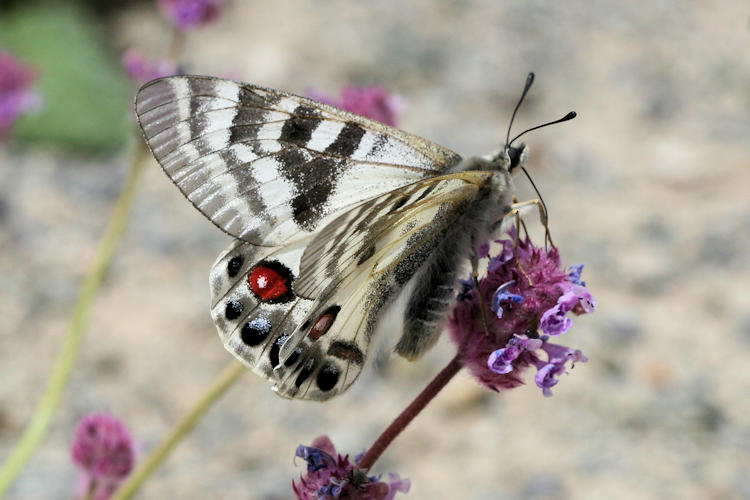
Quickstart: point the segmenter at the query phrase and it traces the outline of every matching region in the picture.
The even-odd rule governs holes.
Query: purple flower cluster
[[[405,106],[405,102],[403,98],[397,95],[391,94],[381,86],[369,86],[361,87],[353,85],[349,85],[342,88],[338,99],[331,98],[319,91],[313,90],[308,92],[308,97],[323,103],[332,105],[351,112],[380,122],[390,126],[395,126],[399,115]]]
[[[37,109],[41,106],[41,98],[38,93],[31,89],[31,85],[36,78],[35,72],[23,64],[7,52],[0,51],[0,140],[6,137],[13,123],[19,116]]]
[[[348,455],[343,456],[337,453],[333,444],[327,436],[321,436],[314,440],[311,446],[299,445],[295,455],[307,461],[307,473],[297,482],[292,483],[294,492],[299,500],[329,500],[333,499],[362,500],[392,500],[398,492],[407,493],[411,487],[408,479],[401,479],[395,474],[390,474],[388,482],[380,481],[380,476],[367,476],[366,471],[356,468],[355,464],[350,461]]]
[[[76,430],[75,437],[71,452],[73,462],[84,472],[78,487],[80,498],[85,496],[98,500],[105,500],[111,496],[121,482],[128,476],[132,469],[135,461],[135,455],[133,442],[127,430],[122,422],[114,416],[104,413],[86,415],[80,420]]]
[[[175,62],[168,60],[150,60],[137,50],[129,49],[123,53],[122,60],[122,65],[129,77],[135,82],[140,85],[155,79],[162,77],[175,75],[179,73],[179,68]]]
[[[224,2],[223,0],[158,0],[158,4],[160,9],[170,22],[174,24],[179,30],[185,30],[206,25],[216,19],[219,15]]]
[[[471,280],[465,281],[449,320],[449,329],[464,364],[482,384],[494,390],[514,388],[522,384],[521,375],[524,368],[532,365],[537,368],[535,381],[546,397],[551,395],[551,388],[558,383],[558,377],[567,371],[566,365],[588,360],[580,351],[549,342],[550,338],[564,334],[570,327],[572,322],[567,313],[581,314],[593,311],[596,303],[580,278],[582,266],[572,266],[568,272],[562,269],[558,248],[545,249],[534,246],[528,237],[518,240],[518,246],[514,251],[515,228],[508,231],[509,238],[495,241],[503,246],[499,254],[490,258],[488,245],[484,245],[477,251],[480,258],[489,258],[486,276],[479,280],[479,290],[475,288]],[[483,302],[490,310],[485,313],[488,324],[486,329],[480,311]]]

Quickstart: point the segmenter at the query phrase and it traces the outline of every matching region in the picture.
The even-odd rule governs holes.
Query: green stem
[[[0,470],[0,497],[1,499],[16,479],[42,440],[48,429],[66,387],[84,335],[92,303],[100,286],[102,279],[112,260],[114,252],[120,242],[126,226],[133,201],[138,179],[147,158],[147,149],[140,144],[131,164],[126,182],[115,204],[111,217],[97,249],[94,259],[78,296],[70,325],[42,398],[33,416],[16,445]]]
[[[248,370],[244,365],[236,361],[232,361],[216,378],[214,382],[195,405],[188,411],[172,430],[167,438],[143,461],[129,478],[119,488],[109,500],[124,500],[129,499],[136,493],[143,483],[164,461],[178,442],[190,432],[202,415]]]

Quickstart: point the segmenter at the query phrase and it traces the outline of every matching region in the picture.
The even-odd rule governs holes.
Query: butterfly
[[[207,76],[175,76],[150,81],[138,91],[134,108],[145,139],[159,165],[193,205],[235,241],[216,259],[210,274],[211,314],[225,347],[255,372],[267,378],[280,396],[324,401],[350,388],[362,370],[379,320],[400,293],[407,297],[403,314],[403,330],[394,351],[405,358],[416,359],[437,341],[464,261],[511,210],[514,190],[510,173],[526,159],[527,146],[509,141],[496,154],[468,159],[430,141],[337,108],[282,91]],[[530,73],[524,95],[534,79]]]

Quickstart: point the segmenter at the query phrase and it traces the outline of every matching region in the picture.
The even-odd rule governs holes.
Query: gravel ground
[[[518,117],[518,127],[531,126],[576,109],[579,119],[529,135],[532,173],[551,210],[551,230],[568,263],[586,262],[586,282],[599,301],[597,313],[577,320],[565,343],[582,348],[591,360],[563,379],[550,399],[532,384],[497,396],[461,373],[389,450],[375,468],[411,478],[413,499],[750,499],[750,264],[749,243],[750,63],[748,49],[750,12],[741,2],[605,2],[478,1],[424,2],[234,2],[222,20],[187,40],[193,72],[222,75],[297,92],[316,86],[332,92],[344,83],[381,83],[409,100],[400,126],[466,155],[483,154],[499,145],[527,71],[537,72],[537,83]],[[130,228],[94,307],[88,335],[60,414],[44,444],[10,494],[8,499],[70,498],[76,474],[67,456],[74,424],[83,413],[107,409],[125,419],[144,452],[153,448],[229,359],[208,316],[208,268],[229,239],[200,216],[153,163],[144,174]],[[75,297],[126,170],[127,157],[81,161],[44,152],[0,150],[0,456],[6,455],[37,402],[65,331]],[[143,489],[140,498],[233,498],[271,500],[291,497],[290,481],[304,470],[291,464],[296,446],[326,432],[343,451],[361,452],[452,355],[446,339],[415,365],[386,356],[345,395],[324,404],[285,401],[275,396],[261,379],[249,373],[216,406]],[[161,50],[168,35],[148,4],[119,14],[113,38],[148,51]],[[521,183],[519,197],[530,196],[529,188]]]

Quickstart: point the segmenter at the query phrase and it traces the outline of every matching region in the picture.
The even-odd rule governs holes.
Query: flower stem
[[[436,376],[400,415],[392,422],[367,451],[357,464],[359,468],[369,470],[389,445],[446,385],[462,367],[458,353]]]
[[[147,158],[147,151],[144,145],[139,145],[133,156],[126,181],[114,206],[112,214],[97,249],[90,268],[77,298],[70,325],[42,398],[35,412],[16,445],[0,470],[0,499],[4,495],[19,475],[47,432],[67,384],[85,332],[92,303],[100,286],[102,279],[112,260],[115,251],[123,235],[128,220],[136,189],[138,179]]]
[[[116,491],[110,500],[125,500],[131,498],[138,490],[146,479],[161,465],[177,443],[190,432],[200,418],[247,370],[244,365],[236,361],[231,361],[216,378],[213,383],[194,406],[181,419],[172,430],[169,435],[138,467],[134,472]]]

